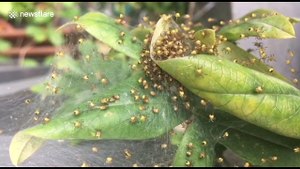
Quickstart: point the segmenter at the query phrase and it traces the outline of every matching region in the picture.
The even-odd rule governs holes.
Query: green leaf
[[[80,67],[80,62],[78,62],[70,56],[68,55],[65,56],[61,58],[56,57],[54,61],[55,62],[55,66],[59,69],[63,70],[64,69],[69,69],[70,71],[70,73],[75,74],[84,74],[83,70]]]
[[[47,17],[32,17],[31,21],[33,21],[31,22],[37,25],[41,25],[53,22],[54,18],[53,20],[53,17],[49,17],[51,16]],[[52,9],[51,11],[49,10],[44,10],[44,12],[53,12],[55,15],[55,13]]]
[[[23,61],[22,65],[23,67],[28,68],[33,68],[38,67],[39,64],[36,60],[27,58]]]
[[[67,105],[69,104],[64,104],[65,108],[63,112],[58,112],[61,114],[52,119],[49,123],[40,125],[26,130],[24,132],[30,135],[46,139],[81,139],[85,140],[108,139],[128,139],[132,140],[152,138],[157,137],[165,133],[185,120],[188,113],[183,113],[173,112],[173,108],[170,97],[165,93],[158,94],[153,98],[147,94],[151,91],[144,90],[142,86],[137,80],[144,76],[140,73],[136,73],[131,77],[111,89],[101,93],[98,93],[86,99],[79,104]],[[114,95],[119,95],[120,99],[113,103],[111,102],[106,110],[100,110],[100,100],[106,98],[110,98]],[[140,93],[140,97],[145,96],[149,97],[149,103],[147,104],[143,103],[143,101],[136,101],[130,92],[132,89]],[[76,110],[80,111],[80,115],[76,116],[72,113]],[[98,131],[101,131],[101,137],[98,137],[94,134]],[[75,122],[80,122],[80,127],[74,127]],[[96,106],[90,107],[89,102],[93,102]],[[140,106],[145,106],[146,110],[140,110]],[[159,113],[154,113],[152,109],[158,109]],[[135,118],[134,122],[132,122],[132,118]]]
[[[13,2],[1,2],[0,13],[1,15],[6,17],[12,9],[13,5],[12,6]]]
[[[56,70],[57,78],[53,79],[50,79],[46,82],[42,84],[45,88],[48,83],[52,86],[58,87],[60,95],[66,95],[70,97],[75,97],[74,93],[78,93],[84,91],[89,92],[83,99],[90,96],[92,94],[98,92],[102,92],[112,87],[119,82],[125,79],[129,76],[130,70],[129,66],[125,62],[118,60],[106,61],[102,60],[99,56],[90,56],[90,61],[86,61],[82,60],[77,61],[68,56],[61,58],[56,58],[55,64]],[[105,78],[109,81],[109,85],[102,84],[101,79]],[[54,94],[51,89],[44,94],[49,95]],[[84,76],[86,76],[90,79],[87,80],[83,80]],[[39,88],[37,85],[35,89]]]
[[[241,48],[230,42],[223,42],[217,46],[218,54],[219,57],[228,59],[229,60],[246,67],[253,69],[280,79],[290,83],[289,80],[275,70],[271,71],[270,70],[271,67],[267,65],[258,59],[253,55],[251,53],[247,52]],[[228,47],[232,50],[229,52],[225,50]]]
[[[218,33],[219,34],[224,35],[227,39],[231,41],[235,41],[245,37],[253,36],[263,38],[275,38],[282,39],[291,38],[295,38],[295,32],[293,24],[296,23],[296,19],[291,19],[275,11],[262,9],[259,9],[249,13],[240,19],[239,18],[239,22],[233,22],[223,27]]]
[[[92,52],[98,50],[98,46],[91,41],[87,40],[78,46],[79,51],[81,55],[79,60],[76,60],[66,54],[62,57],[55,57],[53,62],[54,70],[55,74],[57,74],[57,78],[51,79],[33,89],[39,89],[34,91],[40,91],[41,85],[46,88],[47,84],[51,84],[51,86],[58,87],[59,91],[58,94],[62,95],[66,95],[70,97],[75,97],[74,93],[78,93],[82,91],[90,92],[84,98],[88,97],[90,93],[91,94],[98,92],[102,92],[113,86],[123,80],[127,78],[130,74],[130,68],[128,64],[124,60],[118,59],[110,60],[106,60],[97,52]],[[103,85],[101,81],[102,77],[108,79],[110,85]],[[42,94],[44,95],[50,95],[54,94],[51,89]],[[84,76],[88,76],[88,80],[83,79]]]
[[[215,124],[226,130],[227,129],[232,128],[239,131],[249,135],[254,136],[263,140],[266,141],[285,147],[292,149],[299,146],[300,144],[300,140],[283,136],[277,134],[261,128],[252,124],[248,123],[222,111],[214,111],[214,113],[218,120],[215,121]],[[242,139],[247,139],[246,137]]]
[[[71,8],[69,9],[76,7],[77,3],[73,2],[62,2],[63,6],[66,8]]]
[[[44,29],[38,26],[30,26],[26,27],[26,34],[32,37],[34,40],[35,41],[39,43],[45,41],[47,39],[47,35]]]
[[[290,22],[293,24],[299,23],[300,22],[300,18],[289,18]]]
[[[81,92],[72,86],[68,91],[71,90],[73,94],[64,103],[57,111],[48,124],[40,124],[40,125],[21,131],[28,135],[44,139],[66,139],[71,141],[109,139],[119,139],[138,140],[158,137],[164,134],[188,118],[190,114],[180,108],[178,112],[174,112],[172,102],[168,93],[157,93],[157,96],[153,97],[149,95],[150,90],[145,90],[141,84],[137,82],[141,77],[145,78],[142,72],[137,72],[125,80],[115,81],[112,80],[112,87],[107,87],[100,91],[98,89],[97,93],[92,93],[88,90],[81,87]],[[104,98],[110,98],[116,95],[120,96],[120,99],[110,104],[106,110],[101,110],[100,107],[104,105],[99,102]],[[132,88],[137,92],[138,92],[139,98],[148,97],[149,99],[149,103],[144,103],[141,99],[137,101],[131,93]],[[111,69],[119,72],[120,66],[116,65]],[[78,116],[74,115],[74,111],[78,110],[81,113]],[[153,109],[159,109],[158,113],[153,112]],[[108,64],[110,69],[113,64]],[[73,73],[73,78],[77,75]],[[78,91],[75,96],[74,91]],[[92,102],[95,106],[90,106]],[[75,83],[76,86],[81,84]],[[140,109],[144,107],[146,109]]]
[[[11,160],[13,165],[17,166],[18,165],[23,162],[34,153],[43,145],[44,141],[44,139],[34,137],[34,136],[27,135],[26,133],[21,131],[22,132],[18,132],[13,138],[10,145],[9,150]]]
[[[89,13],[82,16],[76,21],[71,23],[66,24],[66,25],[71,24],[73,23],[78,24],[90,34],[99,40],[105,43],[110,46],[114,49],[125,54],[134,59],[138,60],[139,58],[140,53],[142,49],[142,43],[138,40],[135,42],[132,41],[133,37],[127,29],[123,26],[119,24],[117,24],[115,20],[101,13],[95,12],[91,13]],[[121,37],[121,32],[125,33],[124,37]],[[122,42],[119,44],[120,39]]]
[[[0,39],[0,49],[1,53],[3,51],[9,50],[7,49],[11,48],[11,43],[9,41],[3,40]]]
[[[206,128],[201,121],[196,120],[189,125],[185,132],[176,152],[175,157],[173,161],[173,165],[176,166],[192,166],[207,167],[211,167],[213,166],[214,158],[214,144],[212,144],[211,140],[207,139],[209,138],[207,131],[205,131]]]
[[[73,16],[77,16],[81,15],[81,8],[78,6],[81,6],[77,3],[71,2],[63,2],[63,10],[61,10],[57,13],[54,13],[61,17],[66,19],[71,20],[75,17]]]
[[[152,32],[154,31],[150,28],[142,26],[138,26],[140,27],[137,27],[133,29],[130,31],[132,35],[137,37],[140,41],[143,41],[146,37],[146,35],[151,33]]]
[[[51,27],[48,27],[47,34],[48,38],[53,45],[58,46],[63,44],[64,42],[63,36],[61,32],[55,31],[55,29]]]
[[[202,124],[204,131],[208,131],[206,138],[210,142],[216,141],[221,144],[226,146],[226,148],[230,149],[240,157],[252,165],[261,166],[294,166],[299,165],[298,163],[299,154],[294,152],[294,149],[300,146],[300,140],[286,137],[279,135],[246,122],[235,117],[223,111],[217,110],[211,108],[206,108],[205,110],[196,110],[202,113],[195,114]],[[214,114],[215,120],[212,122],[207,122],[209,114]],[[281,155],[281,151],[284,154],[288,153],[288,160],[284,159],[286,158]],[[278,160],[274,161],[270,160],[272,156],[277,156]],[[264,163],[261,163],[261,158],[265,158],[268,162]],[[202,107],[201,106],[196,107],[199,109]],[[240,135],[238,137],[235,135]],[[197,99],[193,97],[193,99]]]
[[[11,59],[5,56],[1,56],[0,54],[0,63],[2,63],[6,64],[12,61]]]
[[[46,92],[46,89],[44,83],[40,83],[38,84],[37,84],[31,87],[30,90],[34,93],[41,94]]]
[[[211,47],[216,44],[216,41],[215,30],[211,29],[204,29],[197,31],[195,34],[195,40],[199,40],[208,47]]]
[[[48,56],[44,59],[43,64],[45,66],[51,66],[53,64],[54,58],[56,56]]]
[[[54,72],[60,72],[58,71],[67,72],[62,75],[58,75],[58,77],[54,79],[49,79],[44,82],[38,84],[31,87],[30,90],[35,93],[41,94],[43,97],[41,98],[47,97],[45,96],[56,94],[52,92],[53,88],[47,89],[47,85],[51,84],[51,86],[59,86],[63,87],[59,89],[60,91],[59,93],[61,94],[67,95],[71,94],[72,96],[72,92],[75,92],[80,91],[79,87],[85,87],[81,85],[73,85],[78,87],[77,88],[72,90],[66,90],[61,93],[61,90],[65,88],[73,79],[78,78],[82,79],[82,77],[80,78],[79,76],[84,74],[80,68],[80,63],[77,63],[74,59],[67,55],[63,57],[54,57],[52,60],[56,68]],[[82,84],[82,80],[78,82]]]
[[[115,59],[120,60],[124,60],[125,61],[127,59],[125,54],[123,53],[121,53],[115,50],[110,50],[108,54],[107,53],[107,57],[113,59],[114,60]],[[136,62],[134,59],[132,62],[136,63]]]
[[[174,130],[174,134],[173,132],[171,135],[170,141],[172,145],[174,145],[179,146],[183,138],[184,134],[184,132],[182,131],[178,131]]]
[[[186,57],[170,59],[156,62],[161,68],[184,85],[184,86],[197,95],[202,97],[211,102],[213,105],[222,110],[232,114],[239,118],[279,134],[284,135],[289,137],[300,138],[300,126],[298,122],[299,116],[298,111],[300,107],[299,103],[300,99],[300,91],[289,84],[276,78],[264,74],[231,62],[226,59],[222,59],[214,56],[206,55],[199,55],[192,57]],[[203,72],[200,76],[197,72],[199,68]],[[258,87],[262,88],[261,93],[256,91]]]
[[[220,56],[200,55],[164,60],[155,60],[156,63],[164,70],[180,82],[191,91],[209,101],[217,108],[223,110],[221,114],[226,115],[224,111],[228,112],[242,119],[282,135],[299,138],[299,129],[297,113],[300,108],[296,103],[299,101],[299,91],[294,87],[278,79],[270,77],[276,75],[270,73],[267,66],[259,62],[259,65],[247,65],[241,66],[243,61],[248,62],[255,57],[241,50],[230,43],[226,42],[218,46]],[[205,125],[205,130],[210,131],[211,136],[222,143],[223,140],[222,135],[227,130],[230,138],[231,132],[230,128],[233,128],[243,133],[243,137],[239,137],[239,139],[232,139],[227,143],[227,147],[237,152],[239,146],[245,146],[244,143],[250,140],[254,137],[256,138],[255,143],[261,145],[258,150],[248,153],[239,152],[241,156],[253,164],[256,164],[258,158],[254,159],[248,154],[253,154],[261,149],[268,151],[272,144],[272,149],[279,147],[279,151],[283,148],[293,153],[293,147],[299,143],[299,140],[283,137],[270,132],[235,118],[229,118],[227,123],[224,124],[224,117],[211,112],[211,114],[215,114],[219,122],[213,126],[202,123],[201,124]],[[154,32],[155,37],[151,43],[154,44],[157,38],[163,30],[159,29]],[[257,93],[256,89],[259,85],[263,86],[263,93]],[[226,53],[226,50],[221,50],[226,47],[231,47],[231,53]],[[235,59],[242,61],[237,64],[230,61]],[[199,119],[208,118],[208,113],[204,116],[200,115]],[[250,151],[250,147],[244,151]],[[287,164],[293,160],[287,160]],[[237,141],[242,144],[236,145]],[[264,73],[257,72],[256,69]],[[272,154],[274,151],[267,152]],[[192,105],[199,105],[198,104],[193,103]],[[215,139],[207,139],[210,141]],[[243,66],[248,66],[250,69]],[[199,68],[201,70],[199,75]],[[296,98],[290,99],[292,97]]]
[[[234,129],[230,129],[226,131],[230,134],[226,139],[220,139],[220,143],[224,145],[233,151],[243,159],[247,161],[252,165],[257,166],[274,166],[278,167],[283,166],[300,166],[300,156],[294,152],[293,148],[291,148],[268,141],[266,141],[258,137],[244,133]]]

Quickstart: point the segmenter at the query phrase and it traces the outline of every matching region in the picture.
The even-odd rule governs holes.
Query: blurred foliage
[[[15,28],[24,28],[28,36],[32,38],[34,44],[39,44],[47,42],[54,46],[59,46],[64,44],[64,38],[62,32],[56,31],[56,28],[64,22],[72,20],[74,16],[81,14],[81,9],[78,3],[72,2],[52,3],[54,2],[3,2],[0,6],[0,16],[2,17],[10,24]],[[12,19],[7,16],[11,11],[18,12],[35,12],[39,11],[48,12],[54,12],[54,17],[19,17]],[[0,40],[0,51],[8,50],[12,46],[8,40]],[[23,65],[31,65],[28,67],[33,67],[38,66],[38,63],[32,59],[25,59]]]
[[[96,12],[87,13],[74,22],[64,25],[77,24],[95,38],[111,47],[110,57],[104,57],[95,51],[99,48],[98,44],[85,38],[80,41],[74,40],[77,45],[79,53],[78,60],[63,54],[56,60],[49,80],[35,87],[31,90],[45,96],[66,96],[64,103],[49,116],[49,112],[43,111],[47,116],[47,120],[41,118],[40,124],[20,131],[13,138],[10,147],[10,156],[13,164],[18,165],[34,154],[44,140],[69,140],[74,141],[107,139],[136,140],[155,138],[168,133],[170,137],[176,136],[170,140],[178,147],[171,166],[208,166],[225,165],[222,153],[225,149],[231,150],[244,161],[244,166],[299,166],[299,114],[297,114],[300,91],[289,83],[285,82],[285,78],[258,58],[253,62],[256,57],[245,51],[234,44],[236,35],[240,35],[250,29],[244,26],[251,23],[251,29],[258,28],[266,31],[253,34],[245,34],[241,37],[272,38],[288,38],[277,32],[291,32],[289,38],[293,35],[296,19],[285,16],[275,11],[261,9],[248,13],[253,16],[235,27],[237,21],[233,21],[219,30],[207,29],[195,30],[191,27],[195,37],[188,39],[179,26],[170,16],[165,15],[154,25],[143,30],[142,26],[131,30],[102,13]],[[166,39],[175,44],[182,45],[184,50],[191,46],[201,45],[201,51],[189,51],[183,55],[178,54],[181,48],[167,48]],[[181,84],[177,86],[172,79],[168,78],[162,79],[168,74],[161,74],[153,64],[158,66]],[[152,33],[147,39],[141,38],[132,41],[134,36],[139,36],[148,31]],[[170,130],[180,124],[186,131],[181,132]],[[156,54],[162,49],[168,51],[175,51],[174,55],[169,53],[161,55]],[[175,36],[177,31],[184,36]],[[263,23],[267,28],[259,28]],[[185,41],[190,43],[183,44],[179,41]],[[118,52],[124,54],[115,57]],[[239,30],[232,34],[232,29]],[[162,91],[157,87],[161,85]]]
[[[79,16],[92,11],[100,11],[112,17],[117,17],[121,14],[125,14],[128,25],[137,25],[145,15],[151,20],[157,20],[162,13],[169,13],[173,14],[177,12],[184,14],[188,13],[194,15],[198,12],[199,13],[205,5],[205,2],[194,2],[193,4],[188,2],[87,2],[83,3],[79,2],[10,2],[0,2],[0,16],[14,27],[17,28],[25,28],[26,34],[31,37],[33,42],[38,45],[43,44],[46,42],[54,46],[60,46],[64,44],[64,38],[62,32],[56,31],[57,27],[69,21],[73,20],[75,16]],[[18,12],[34,12],[38,11],[49,12],[54,12],[54,17],[33,17],[23,18],[19,17],[12,19],[7,16],[11,11]],[[0,51],[7,50],[14,45],[12,44],[8,46],[9,42],[5,40],[0,40]],[[197,17],[196,21],[201,21],[205,18]]]
[[[7,2],[1,4],[0,9],[0,14],[11,24],[16,28],[21,27],[26,29],[26,34],[32,37],[35,43],[41,43],[47,40],[53,45],[56,46],[62,45],[64,43],[63,36],[61,32],[56,32],[56,27],[66,21],[72,20],[73,17],[81,14],[81,10],[78,3],[68,2],[59,3],[45,2]],[[49,12],[54,12],[54,17],[18,17],[14,19],[8,19],[8,15],[10,11],[21,12],[34,12],[38,11]]]
[[[34,68],[38,66],[38,62],[36,60],[29,58],[28,58],[24,60],[24,63],[23,61],[21,66],[25,68]]]
[[[3,40],[0,39],[0,51],[4,51],[10,48],[11,47],[11,43],[7,41]]]
[[[136,18],[136,16],[146,15],[151,19],[155,19],[159,18],[160,15],[164,13],[173,13],[177,12],[182,13],[187,13],[188,9],[188,4],[190,3],[184,2],[176,2],[178,3],[170,2],[142,2],[144,3],[138,2],[123,2],[119,3],[113,3],[113,14],[117,16],[121,13],[132,18]],[[137,22],[137,20],[133,20],[131,24]]]

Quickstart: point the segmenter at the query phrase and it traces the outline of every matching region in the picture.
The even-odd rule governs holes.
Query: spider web
[[[135,165],[142,166],[170,166],[176,150],[176,146],[170,144],[170,137],[167,133],[159,138],[139,141],[111,140],[85,141],[76,143],[63,140],[53,141],[49,141],[31,157],[22,164],[22,166],[80,166],[84,165],[93,166],[131,166]],[[12,166],[10,160],[8,151],[11,140],[15,133],[23,129],[37,125],[46,117],[51,117],[56,114],[61,105],[63,105],[68,98],[62,97],[59,95],[46,96],[34,93],[29,90],[24,90],[11,95],[0,98],[0,129],[4,132],[0,135],[1,141],[0,152],[0,166]],[[84,32],[68,34],[66,38],[68,42],[65,48],[58,51],[57,60],[59,63],[60,53],[71,56],[78,61],[85,64],[86,71],[88,72],[90,68],[88,65],[93,63],[84,62],[86,54],[93,55],[98,55],[102,57],[106,56],[110,48],[103,44],[97,42]],[[71,90],[78,84],[82,82],[82,78],[78,78],[70,77],[64,86],[58,86],[58,92],[62,94]],[[87,47],[80,47],[79,39],[97,44],[98,49]],[[57,71],[59,76],[60,74],[55,65],[52,65],[45,81],[52,80],[53,72]],[[129,159],[125,159],[124,150],[129,150],[133,156]],[[111,157],[113,160],[111,164],[106,163],[107,157]],[[41,113],[36,121],[35,119],[37,110]],[[215,142],[221,138],[214,136]],[[167,143],[167,149],[161,147]]]
[[[171,165],[175,150],[175,146],[170,144],[170,138],[167,134],[158,138],[138,141],[118,140],[106,140],[74,142],[70,142],[65,140],[47,141],[40,149],[20,166],[80,166],[84,165],[91,166],[152,166],[156,165],[161,166],[167,166]],[[58,86],[58,83],[51,83],[52,87],[57,87],[59,94],[50,95],[38,94],[28,90],[20,91],[12,95],[0,98],[1,103],[0,106],[0,129],[2,130],[0,152],[1,150],[0,166],[12,166],[9,156],[9,147],[12,137],[19,131],[36,125],[42,122],[46,117],[50,117],[60,114],[56,111],[69,99],[60,95],[68,92],[76,87],[83,79],[74,76],[67,79],[69,81],[62,83],[64,86]],[[98,43],[83,31],[79,33],[71,33],[66,36],[67,44],[65,48],[58,50],[58,55],[53,63],[47,76],[41,83],[45,89],[47,85],[46,81],[51,81],[53,77],[53,72],[57,72],[57,76],[62,76],[64,72],[58,70],[54,63],[60,61],[61,54],[71,56],[83,65],[88,73],[90,68],[88,64],[96,64],[91,62],[83,62],[85,54],[94,55],[98,55],[102,58],[111,49],[103,44],[98,45],[98,50],[89,46],[80,46],[80,38],[89,43]],[[127,149],[130,153],[132,158],[126,159],[124,152]],[[113,159],[111,165],[105,161],[110,157]],[[52,88],[46,92],[54,94]],[[36,111],[41,112],[35,120],[36,115]],[[83,89],[90,93],[90,88]],[[167,144],[167,148],[161,146]],[[80,103],[80,99],[76,101]]]

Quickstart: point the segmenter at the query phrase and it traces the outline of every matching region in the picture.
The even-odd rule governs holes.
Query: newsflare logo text
[[[46,11],[48,12],[42,11],[41,10],[39,11],[32,12],[24,11],[20,12],[12,11],[9,12],[8,17],[12,19],[19,18],[24,18],[39,17],[54,17],[54,13],[52,12],[50,12]]]

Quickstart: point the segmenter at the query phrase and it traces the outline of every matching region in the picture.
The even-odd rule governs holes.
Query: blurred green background
[[[57,32],[56,29],[63,24],[74,19],[75,16],[80,16],[91,11],[99,11],[113,17],[117,17],[121,14],[124,14],[128,23],[133,26],[138,24],[144,16],[148,16],[150,20],[157,20],[162,13],[173,13],[178,12],[182,14],[188,14],[193,17],[193,21],[208,24],[206,21],[208,17],[216,17],[220,20],[231,19],[230,3],[193,2],[108,2],[86,2],[84,3],[76,2],[0,2],[0,64],[12,64],[24,67],[35,67],[40,65],[49,63],[57,48],[64,45],[64,36],[70,32]],[[54,17],[22,17],[10,18],[9,14],[13,11],[17,13],[22,12],[34,12],[38,11],[49,12],[54,12]]]

